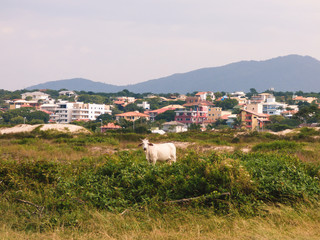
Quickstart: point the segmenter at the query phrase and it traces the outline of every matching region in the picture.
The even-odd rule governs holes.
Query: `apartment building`
[[[80,120],[96,120],[97,117],[103,114],[111,114],[110,106],[103,104],[89,104],[91,103],[86,104],[82,102],[75,102],[77,103],[69,102],[62,101],[58,103],[54,113],[50,118],[51,121],[61,123],[69,123],[73,121]]]

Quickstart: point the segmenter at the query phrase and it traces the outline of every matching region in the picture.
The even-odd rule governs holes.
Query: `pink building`
[[[186,99],[187,103],[183,105],[186,109],[184,110],[179,110],[175,111],[176,115],[175,117],[175,121],[189,125],[193,123],[196,124],[201,124],[205,122],[208,118],[208,108],[213,105],[213,103],[206,101],[201,100],[199,97],[189,97]]]

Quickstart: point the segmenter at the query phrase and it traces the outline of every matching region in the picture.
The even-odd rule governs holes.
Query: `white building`
[[[61,91],[60,90],[59,95],[64,95],[69,97],[74,96],[76,96],[76,93],[73,91]]]
[[[31,99],[35,101],[44,100],[48,100],[50,96],[50,95],[47,94],[42,92],[37,92],[37,91],[35,92],[28,92],[21,94],[22,99],[27,99],[25,98],[30,97],[33,98]]]
[[[281,115],[282,112],[286,110],[287,104],[283,103],[280,103],[276,102],[274,97],[271,97],[266,99],[266,102],[262,103],[263,109],[263,114],[274,115]]]
[[[163,124],[163,131],[168,132],[172,132],[176,133],[180,132],[184,132],[188,131],[188,129],[187,125],[179,122],[173,121],[169,122],[167,122]]]
[[[140,104],[137,104],[138,107],[142,107],[142,108],[147,110],[150,109],[150,104],[147,103],[149,102],[144,101]]]
[[[62,123],[69,123],[73,121],[80,120],[96,120],[98,116],[102,115],[103,114],[111,114],[112,112],[109,105],[101,104],[86,104],[82,102],[78,102],[74,103],[70,102],[62,101],[58,103],[54,114],[51,116],[50,120],[55,122]]]

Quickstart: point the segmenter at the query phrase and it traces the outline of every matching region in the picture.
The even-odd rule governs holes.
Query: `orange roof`
[[[198,92],[198,93],[194,95],[202,95],[208,93],[206,92]]]
[[[138,112],[124,112],[126,113],[116,114],[116,116],[123,116],[123,117],[127,116],[131,116],[144,117],[149,117],[149,115]]]
[[[114,101],[114,104],[124,104],[126,102],[124,101],[116,100],[118,101]]]
[[[150,111],[144,112],[149,114],[150,113],[155,113],[160,114],[165,112],[169,110],[174,110],[177,108],[160,108],[162,109],[158,109]]]
[[[41,111],[50,115],[54,113],[46,110],[38,110]]]
[[[228,114],[221,116],[220,119],[227,120],[228,120],[228,116],[232,115],[231,114]]]
[[[118,129],[122,127],[118,125],[116,125],[113,123],[108,123],[108,124],[101,127],[101,128],[108,129]]]

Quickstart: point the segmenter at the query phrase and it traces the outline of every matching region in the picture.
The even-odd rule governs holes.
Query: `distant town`
[[[184,132],[189,130],[208,131],[227,128],[236,129],[245,129],[253,131],[280,131],[301,126],[316,126],[320,120],[319,97],[318,93],[290,92],[276,92],[273,88],[261,93],[259,93],[252,87],[248,93],[240,91],[230,93],[205,91],[189,93],[184,95],[180,94],[154,94],[150,93],[136,94],[126,90],[116,93],[99,93],[80,91],[71,91],[64,89],[58,91],[45,89],[34,91],[21,90],[12,92],[4,90],[0,90],[1,117],[0,121],[1,125],[60,123],[81,125],[95,132],[104,132],[112,130],[140,132],[149,132],[163,134],[170,132]]]

